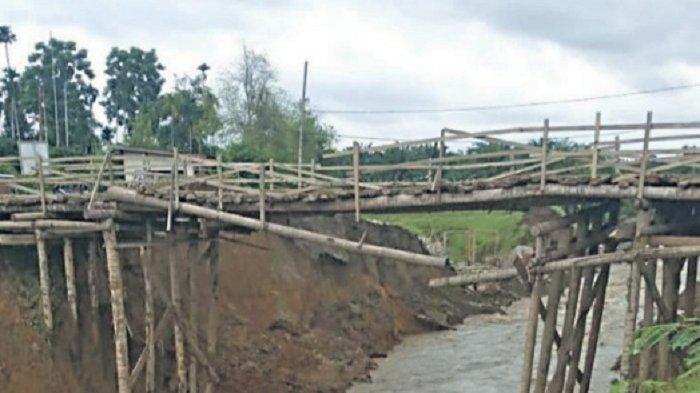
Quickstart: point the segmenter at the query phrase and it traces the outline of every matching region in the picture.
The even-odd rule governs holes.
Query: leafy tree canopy
[[[127,132],[131,132],[132,128],[131,123],[142,108],[151,104],[157,100],[164,82],[161,72],[165,69],[158,59],[155,50],[146,51],[132,46],[129,50],[114,48],[110,51],[106,61],[106,71],[107,79],[106,86],[103,92],[104,99],[99,103],[104,107],[107,119],[121,127],[125,127]]]
[[[99,92],[90,84],[95,76],[85,49],[77,49],[75,42],[50,39],[48,43],[42,42],[36,44],[35,51],[28,56],[29,64],[22,74],[20,81],[20,103],[32,129],[28,134],[48,140],[49,144],[56,146],[70,144],[87,147],[96,142],[94,131],[98,125],[93,115],[92,108]]]
[[[297,162],[299,130],[303,123],[303,158],[305,162],[318,157],[322,152],[331,148],[335,138],[335,132],[332,127],[319,122],[317,118],[301,111],[277,84],[276,73],[265,56],[243,47],[243,56],[241,61],[236,67],[225,74],[220,83],[219,96],[221,103],[223,130],[219,137],[226,145],[225,158],[229,160],[250,160],[263,161],[273,157],[276,161]]]

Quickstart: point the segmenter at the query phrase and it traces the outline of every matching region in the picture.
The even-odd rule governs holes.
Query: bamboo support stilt
[[[50,333],[53,329],[53,319],[51,297],[50,291],[51,287],[48,263],[48,256],[46,248],[46,244],[40,229],[35,231],[40,279],[40,288],[43,314],[45,326]]]
[[[563,389],[564,379],[569,358],[569,350],[568,339],[572,336],[579,296],[581,282],[582,268],[572,268],[570,274],[570,279],[566,305],[564,322],[563,323],[561,336],[564,338],[562,344],[559,348],[557,355],[557,361],[553,377],[549,387],[548,392],[559,392]]]
[[[698,258],[691,258],[687,261],[687,270],[685,292],[685,318],[691,318],[695,317],[696,297],[697,275],[697,270]]]
[[[99,333],[100,329],[99,322],[100,318],[99,313],[98,276],[97,274],[98,262],[97,237],[91,237],[88,244],[87,278],[90,301],[92,336],[93,343],[99,343]]]
[[[155,392],[155,368],[156,364],[155,349],[155,309],[151,276],[152,256],[152,239],[153,233],[151,220],[146,220],[146,238],[147,246],[142,248],[142,259],[141,257],[144,285],[144,308],[146,348],[147,352],[146,362],[145,389],[147,393],[151,393]]]
[[[211,249],[208,262],[209,296],[209,303],[207,321],[207,330],[206,334],[207,342],[207,355],[211,360],[216,356],[218,320],[218,298],[219,294],[218,273],[219,247],[219,238],[210,240],[210,245]],[[209,378],[206,385],[205,393],[214,393],[214,382]]]
[[[628,279],[628,287],[627,306],[625,319],[622,354],[620,372],[623,379],[627,379],[630,375],[631,363],[631,349],[635,334],[636,328],[637,315],[639,306],[639,297],[641,276],[640,263],[644,263],[643,259],[630,264],[630,273]],[[651,224],[652,211],[641,209],[637,212],[636,223],[636,232],[633,247],[636,251],[643,249],[648,241],[648,236],[643,235],[644,230]],[[641,205],[641,199],[636,202]]]
[[[584,280],[580,297],[580,304],[573,333],[570,337],[569,346],[571,352],[569,362],[569,367],[565,381],[564,392],[569,393],[573,392],[578,379],[579,364],[582,351],[582,343],[585,335],[585,331],[587,316],[594,298],[596,289],[593,284],[594,278],[595,268],[586,268],[583,272]]]
[[[598,340],[602,323],[602,319],[605,303],[606,291],[609,278],[610,265],[606,265],[601,267],[598,280],[602,280],[601,289],[596,292],[591,325],[588,337],[588,342],[584,364],[584,368],[579,391],[581,393],[588,393],[592,376]]]
[[[665,306],[669,313],[663,321],[667,323],[676,321],[677,308],[678,302],[678,286],[680,279],[679,275],[682,264],[682,260],[667,259],[663,263],[662,299]],[[660,340],[658,347],[657,362],[658,380],[665,381],[669,381],[673,376],[670,344],[668,335]]]
[[[646,271],[649,276],[650,283],[645,280],[645,292],[643,312],[643,326],[645,327],[653,324],[654,312],[654,303],[652,283],[655,287],[655,281],[657,266],[657,260],[651,260],[646,263]],[[641,380],[645,380],[653,376],[650,374],[651,354],[651,349],[647,348],[640,353],[639,360],[639,365],[638,378]]]
[[[563,271],[553,273],[548,291],[547,307],[547,311],[546,319],[544,323],[538,366],[534,391],[536,393],[543,393],[546,387],[550,362],[558,312],[557,312],[561,295],[563,275]]]
[[[523,367],[521,376],[519,393],[529,393],[531,384],[534,356],[537,334],[537,326],[538,324],[542,290],[543,285],[541,275],[536,275],[530,297],[528,317],[528,323],[526,331],[524,355]]]
[[[75,270],[74,261],[73,244],[71,239],[67,237],[63,239],[64,263],[67,298],[69,307],[73,321],[77,324],[78,320],[77,299],[75,279]]]
[[[182,329],[178,320],[174,318],[174,323],[173,332],[176,357],[176,369],[178,380],[178,392],[183,393],[187,391],[187,372],[185,355],[184,340]],[[177,249],[177,244],[174,239],[176,238],[171,235],[171,245],[169,249],[169,260],[171,299],[173,305],[176,313],[181,313],[181,302],[182,304],[179,276],[179,267]]]
[[[132,391],[129,382],[130,373],[127,338],[126,315],[125,310],[123,281],[119,253],[116,247],[117,243],[117,236],[113,223],[109,220],[110,229],[104,231],[103,236],[106,252],[113,321],[118,392],[121,393],[128,393]]]
[[[188,282],[189,286],[188,290],[189,294],[189,324],[191,329],[193,329],[192,335],[196,338],[198,337],[197,330],[197,317],[198,303],[196,273],[197,273],[198,255],[198,251],[197,247],[200,243],[194,243],[196,245],[188,244]],[[188,377],[189,383],[189,393],[197,393],[198,388],[197,369],[197,359],[195,353],[190,353],[189,366],[189,373]],[[200,228],[200,240],[203,236]]]

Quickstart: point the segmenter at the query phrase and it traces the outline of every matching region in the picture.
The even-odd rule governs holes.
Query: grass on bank
[[[447,234],[447,248],[450,259],[456,261],[463,261],[467,259],[467,231],[472,230],[476,231],[477,262],[482,263],[485,258],[496,255],[503,255],[519,244],[525,244],[528,234],[527,229],[520,224],[523,215],[521,212],[487,211],[449,211],[447,212],[386,214],[368,214],[363,217],[367,219],[387,223],[402,227],[419,236],[437,242],[442,241],[443,232]]]

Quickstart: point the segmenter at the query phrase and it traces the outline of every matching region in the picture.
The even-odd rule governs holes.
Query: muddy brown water
[[[463,324],[450,331],[437,332],[408,337],[384,359],[380,361],[378,369],[371,373],[373,382],[356,384],[348,391],[354,393],[399,392],[475,392],[483,393],[517,392],[520,377],[527,310],[527,299],[522,299],[507,309],[506,315],[481,315],[466,318]],[[607,392],[611,382],[617,374],[610,370],[620,352],[624,319],[627,266],[613,266],[608,292],[591,388],[591,392]],[[557,322],[563,323],[563,307]],[[551,369],[556,360],[554,354]]]

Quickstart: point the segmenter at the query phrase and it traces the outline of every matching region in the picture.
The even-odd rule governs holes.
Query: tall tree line
[[[117,140],[127,145],[154,148],[176,148],[184,152],[214,154],[215,150],[222,151],[227,159],[295,161],[299,126],[304,126],[303,150],[305,162],[332,148],[335,137],[334,128],[320,123],[313,115],[301,113],[299,106],[278,85],[275,70],[264,56],[244,47],[242,59],[217,82],[218,89],[211,89],[208,77],[209,66],[204,62],[188,75],[176,76],[171,91],[163,92],[165,66],[160,62],[155,49],[129,48],[112,48],[105,60],[106,83],[101,92],[94,85],[95,73],[87,51],[74,42],[51,38],[45,42],[36,43],[23,70],[12,68],[9,48],[18,40],[9,26],[0,26],[0,39],[5,51],[5,66],[0,79],[0,114],[3,120],[0,131],[0,155],[15,151],[18,140],[42,140],[48,142],[53,155],[90,153]],[[104,111],[105,122],[99,122],[94,114],[100,109]]]

